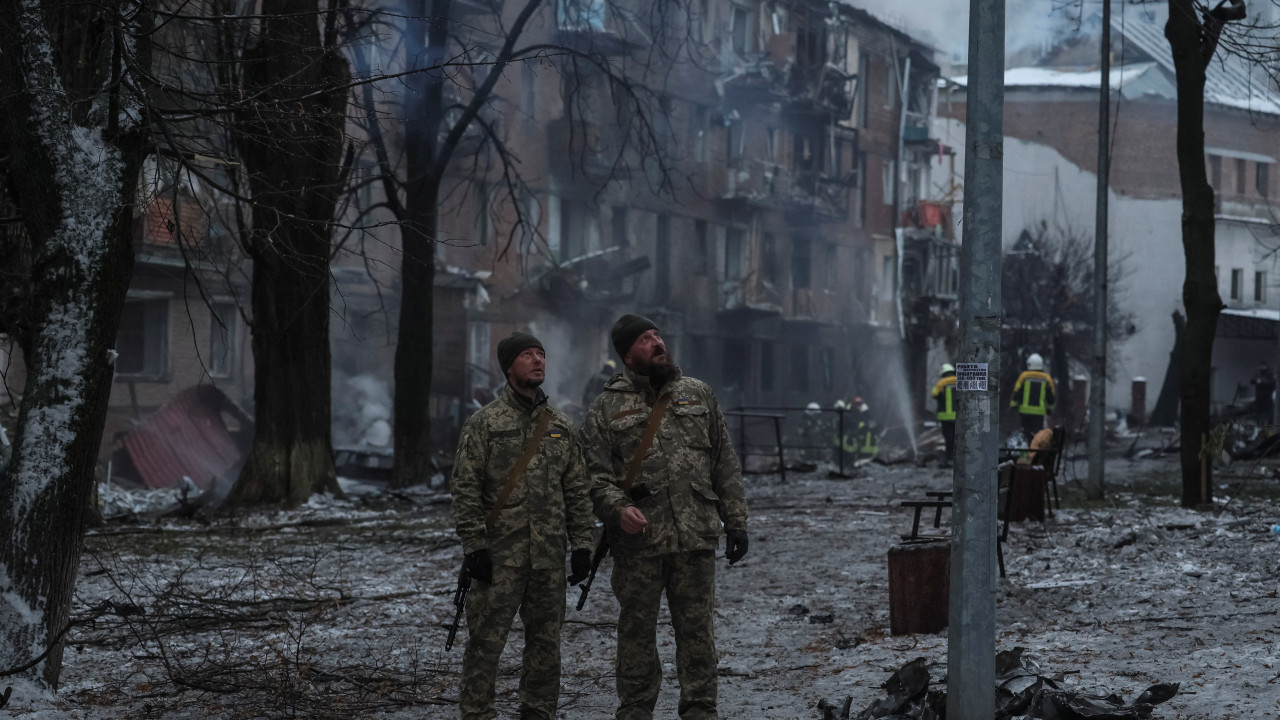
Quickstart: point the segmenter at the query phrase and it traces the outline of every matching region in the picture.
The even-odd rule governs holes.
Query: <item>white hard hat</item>
[[[1028,370],[1039,371],[1044,371],[1044,361],[1041,355],[1034,353],[1027,358],[1027,366]]]
[[[940,375],[945,375],[948,373],[955,373],[955,367],[950,363],[944,363],[941,367],[940,371]]]
[[[805,414],[811,416],[817,415],[821,412],[821,408],[818,402],[809,402],[806,407]]]
[[[848,409],[849,405],[842,399],[838,399],[833,406],[836,409]]]

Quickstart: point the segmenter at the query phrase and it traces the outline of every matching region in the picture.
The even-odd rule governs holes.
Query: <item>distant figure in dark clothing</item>
[[[598,373],[592,376],[588,381],[583,391],[582,402],[583,408],[589,408],[594,400],[603,392],[605,384],[609,382],[617,372],[617,363],[611,359],[607,359]]]
[[[1253,411],[1259,422],[1263,424],[1270,424],[1273,420],[1274,405],[1273,398],[1276,385],[1275,377],[1265,361],[1259,363],[1257,375],[1251,381],[1255,390],[1255,397]]]

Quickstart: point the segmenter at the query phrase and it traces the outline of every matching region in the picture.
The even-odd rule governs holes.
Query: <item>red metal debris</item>
[[[197,385],[179,392],[135,429],[123,437],[123,443],[146,486],[155,489],[172,487],[180,483],[183,476],[189,477],[201,490],[207,488],[215,477],[227,472],[241,460],[242,452],[231,436],[221,413],[235,407],[222,391],[211,385]]]

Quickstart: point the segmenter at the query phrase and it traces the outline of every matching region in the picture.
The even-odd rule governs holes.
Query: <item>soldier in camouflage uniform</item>
[[[594,522],[580,444],[569,418],[551,407],[539,387],[545,378],[545,356],[541,343],[531,335],[516,332],[498,344],[499,363],[508,380],[499,397],[472,416],[463,427],[451,480],[453,513],[465,556],[463,565],[473,580],[466,606],[467,644],[464,656],[459,702],[462,720],[489,720],[498,717],[494,707],[496,671],[517,609],[526,631],[519,692],[521,720],[550,720],[555,717],[560,689],[560,640],[566,600],[565,548],[573,547],[569,583],[581,582],[589,571]],[[542,413],[551,413],[550,424],[535,455],[491,524],[487,520]]]
[[[721,533],[727,531],[726,555],[731,565],[747,554],[747,510],[740,466],[714,393],[704,382],[682,376],[668,357],[657,327],[644,317],[625,315],[613,326],[612,340],[626,371],[609,382],[590,408],[582,432],[596,514],[604,521],[615,560],[611,583],[620,606],[617,634],[616,680],[619,703],[616,720],[649,720],[653,715],[661,682],[661,668],[656,647],[656,629],[661,597],[665,591],[675,631],[677,672],[680,685],[679,717],[685,720],[717,720],[717,657],[713,628],[715,555]],[[626,471],[659,396],[670,396],[663,418],[630,489],[624,489]]]

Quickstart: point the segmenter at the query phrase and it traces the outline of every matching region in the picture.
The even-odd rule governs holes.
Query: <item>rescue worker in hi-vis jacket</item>
[[[945,363],[941,366],[940,377],[930,393],[936,403],[936,418],[939,423],[944,440],[945,450],[945,462],[950,463],[954,461],[956,411],[955,396],[956,372],[954,366],[949,363]]]
[[[665,591],[676,639],[676,669],[680,687],[679,716],[683,720],[717,720],[718,658],[714,639],[715,555],[721,534],[727,534],[726,557],[731,565],[748,553],[747,508],[738,459],[716,397],[705,383],[682,375],[668,355],[658,328],[651,320],[628,314],[619,319],[611,331],[612,342],[624,365],[624,372],[610,381],[588,411],[582,433],[596,514],[604,522],[615,561],[610,581],[620,606],[617,628],[616,683],[619,702],[616,720],[651,720],[663,675],[655,641],[661,598]]]
[[[1044,361],[1040,355],[1034,353],[1027,358],[1027,369],[1019,375],[1014,387],[1010,407],[1016,407],[1020,415],[1022,430],[1028,444],[1038,431],[1044,428],[1045,416],[1053,410],[1055,402],[1055,387],[1053,379],[1044,371]]]
[[[570,584],[582,581],[589,573],[594,524],[587,477],[576,430],[567,415],[550,407],[540,387],[545,378],[545,350],[536,337],[525,333],[514,333],[500,342],[496,353],[507,382],[497,398],[468,419],[463,428],[451,478],[452,510],[465,555],[463,566],[473,582],[465,609],[468,638],[463,663],[459,702],[462,720],[491,720],[498,716],[494,707],[497,668],[515,613],[520,612],[525,637],[519,690],[520,720],[550,720],[556,716],[560,687],[561,659],[561,629],[566,607],[565,547],[572,547]]]

